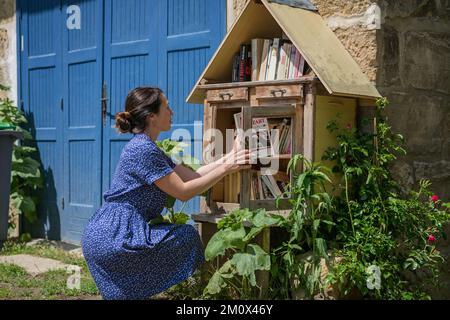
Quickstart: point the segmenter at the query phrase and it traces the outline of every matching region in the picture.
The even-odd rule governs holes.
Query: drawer
[[[222,89],[208,90],[206,96],[209,103],[222,103],[231,102],[248,101],[248,87],[242,88],[236,88]]]
[[[256,86],[256,99],[268,99],[272,100],[277,99],[301,99],[303,96],[303,85],[284,85],[282,86]]]

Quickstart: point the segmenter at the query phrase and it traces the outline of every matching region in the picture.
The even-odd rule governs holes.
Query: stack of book
[[[278,130],[278,141],[274,141],[276,140],[273,135],[271,139],[278,154],[291,154],[292,135],[291,128],[290,119],[286,118],[279,122],[270,125],[270,132],[275,132],[272,130]]]
[[[312,74],[312,70],[300,52],[287,37],[283,34],[283,38],[265,39],[258,38],[251,41],[251,45],[245,44],[242,45],[239,53],[235,55],[232,73],[232,82],[257,81],[284,80],[287,79],[297,79],[303,76]]]
[[[288,186],[287,182],[283,181],[276,180],[273,175],[262,175],[260,171],[255,171],[252,175],[252,187],[250,191],[251,192],[250,196],[251,200],[260,200],[282,198],[287,198]]]
[[[252,118],[252,127],[254,136],[252,136],[253,141],[256,141],[257,145],[255,146],[246,146],[252,148],[257,148],[258,156],[261,157],[268,157],[285,154],[290,154],[292,149],[292,134],[291,119],[287,118],[282,119],[271,119],[270,125],[267,118]],[[234,118],[236,129],[243,129],[242,124],[242,112],[234,114]]]

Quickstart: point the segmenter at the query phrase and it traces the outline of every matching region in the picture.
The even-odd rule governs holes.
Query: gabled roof
[[[213,56],[187,99],[188,103],[203,103],[205,96],[204,89],[198,88],[203,78],[214,82],[222,82],[231,79],[231,68],[234,55],[239,51],[241,43],[249,43],[252,38],[272,38],[281,37],[282,30],[287,35],[303,56],[330,94],[366,98],[379,98],[380,94],[347,51],[319,14],[311,11],[271,2],[264,0],[250,0],[237,19]]]

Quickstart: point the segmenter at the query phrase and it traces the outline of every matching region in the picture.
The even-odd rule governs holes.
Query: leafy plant
[[[253,212],[247,209],[234,211],[222,219],[218,225],[218,231],[210,240],[205,251],[205,256],[207,261],[211,261],[216,260],[217,265],[217,269],[210,279],[203,293],[204,298],[230,296],[236,297],[242,299],[250,299],[258,296],[258,286],[256,280],[256,271],[269,271],[271,266],[271,261],[269,253],[264,251],[260,246],[251,242],[264,228],[279,225],[281,221],[279,216],[270,215],[263,209],[259,209]],[[224,257],[228,254],[228,259],[219,267],[220,257]]]
[[[185,143],[175,141],[168,139],[160,141],[157,141],[157,145],[168,157],[178,158],[178,161],[183,165],[195,171],[199,169],[201,165],[200,166],[200,161],[188,155],[180,156],[183,151],[188,145]],[[155,224],[167,222],[175,224],[186,224],[190,219],[189,215],[183,212],[185,206],[187,202],[183,203],[179,211],[175,211],[174,207],[176,202],[175,198],[169,195],[168,194],[166,203],[166,207],[169,213],[163,217],[161,216],[151,222],[153,224]]]
[[[301,155],[295,155],[291,160],[287,169],[291,171],[297,167],[299,162],[303,163],[303,172],[295,176],[292,184],[289,184],[289,196],[292,209],[287,218],[281,217],[282,221],[281,226],[288,232],[288,239],[273,251],[273,259],[275,267],[272,272],[274,295],[290,299],[292,289],[305,288],[307,297],[311,297],[321,289],[320,277],[321,265],[321,259],[328,260],[326,237],[330,232],[334,224],[331,214],[333,210],[332,200],[325,188],[325,184],[332,182],[326,173],[327,168],[317,163],[312,163]],[[310,251],[313,257],[309,261],[300,258],[300,255]],[[298,280],[295,284],[296,288],[291,288],[292,279]]]
[[[420,181],[420,190],[409,195],[402,195],[395,181],[389,171],[389,166],[396,158],[396,154],[406,154],[402,146],[404,141],[401,135],[392,133],[383,112],[388,103],[386,98],[378,100],[373,133],[361,132],[351,128],[339,129],[334,121],[327,128],[332,132],[337,133],[338,147],[328,149],[322,159],[337,161],[332,171],[342,173],[341,196],[334,199],[336,210],[336,222],[335,237],[339,255],[343,259],[331,272],[327,280],[338,285],[343,296],[349,296],[356,291],[363,297],[393,299],[426,298],[425,287],[431,280],[435,282],[439,274],[438,266],[444,260],[433,244],[437,238],[443,237],[443,227],[449,220],[448,204],[441,205],[431,200],[432,193],[428,189],[431,184],[427,181]],[[378,267],[380,284],[379,288],[369,288],[367,282],[370,275],[367,270],[371,267]]]
[[[12,101],[7,98],[5,99],[0,99],[0,122],[5,122],[15,126],[16,130],[22,132],[24,136],[24,141],[21,146],[14,145],[12,161],[11,186],[11,202],[13,206],[20,214],[24,214],[26,219],[32,223],[37,220],[37,212],[36,207],[39,199],[36,195],[38,190],[43,187],[43,179],[39,162],[33,158],[37,151],[36,148],[26,145],[32,138],[31,134],[26,130],[27,120],[21,111],[17,107],[13,105]],[[9,89],[1,85],[1,90]]]

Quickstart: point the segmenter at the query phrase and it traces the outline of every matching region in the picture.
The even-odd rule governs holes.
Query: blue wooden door
[[[50,0],[28,1],[18,1],[19,12],[20,74],[20,92],[43,167],[46,181],[39,208],[39,222],[29,227],[34,235],[78,243],[88,219],[102,203],[102,195],[109,187],[122,150],[131,135],[119,135],[114,127],[114,115],[123,110],[127,92],[138,86],[159,86],[165,91],[175,112],[174,125],[172,131],[161,135],[159,139],[185,137],[187,131],[192,138],[198,130],[198,138],[184,141],[197,145],[197,154],[187,151],[200,160],[203,111],[202,106],[186,105],[184,101],[188,93],[220,42],[225,32],[226,0]],[[66,23],[68,16],[66,9],[73,4],[80,8],[81,18],[81,29],[68,29]],[[185,207],[186,212],[198,212],[199,202],[196,198]]]
[[[226,0],[106,0],[105,13],[105,81],[108,88],[109,106],[104,138],[104,155],[109,154],[109,158],[104,158],[104,191],[108,189],[122,149],[131,136],[118,135],[113,127],[115,114],[124,109],[125,98],[129,90],[139,85],[158,86],[165,92],[174,111],[174,124],[172,130],[161,134],[159,139],[193,137],[187,142],[192,145],[186,152],[201,160],[203,109],[202,105],[186,105],[185,100],[187,95],[221,41],[226,31]],[[188,202],[184,209],[188,213],[199,212],[199,199],[197,198]],[[193,139],[195,129],[198,139]],[[182,204],[177,203],[176,209]],[[197,150],[196,155],[192,150]]]
[[[19,14],[21,35],[18,37],[21,62],[21,105],[27,116],[30,126],[30,130],[34,137],[34,144],[38,150],[38,156],[42,165],[45,182],[44,190],[38,195],[40,199],[39,212],[39,221],[33,226],[24,226],[32,230],[35,235],[44,236],[55,239],[60,239],[62,221],[59,214],[62,210],[61,201],[64,189],[63,148],[64,133],[63,112],[61,108],[62,94],[62,56],[61,52],[62,30],[60,25],[61,17],[61,5],[59,0],[41,0],[39,1],[23,1],[19,4],[23,13]]]
[[[158,0],[105,0],[104,67],[104,83],[107,101],[107,111],[104,125],[103,148],[103,192],[108,190],[122,150],[124,146],[131,137],[131,134],[123,135],[118,133],[114,127],[115,123],[115,114],[124,110],[125,99],[129,91],[138,86],[156,86],[157,82],[157,22],[155,18],[156,14],[154,9],[157,5]]]
[[[62,217],[63,226],[62,231],[62,238],[67,241],[76,242],[80,240],[82,232],[89,219],[101,203],[101,170],[102,134],[101,130],[102,122],[102,110],[101,95],[102,91],[103,17],[103,0],[63,0],[62,12],[67,20],[67,8],[76,4],[81,12],[80,29],[63,28],[62,43],[62,68],[63,117],[64,136],[63,140],[64,174],[64,193]]]
[[[158,24],[160,28],[159,33],[158,68],[158,86],[166,92],[174,113],[173,126],[171,131],[160,135],[161,139],[170,138],[187,143],[188,147],[184,150],[184,154],[192,156],[198,160],[202,159],[203,106],[187,104],[185,100],[196,81],[219,45],[226,31],[226,0],[161,0],[159,4]],[[188,202],[183,210],[188,213],[199,212],[199,198],[197,197]],[[177,202],[175,208],[179,210],[182,203]]]

